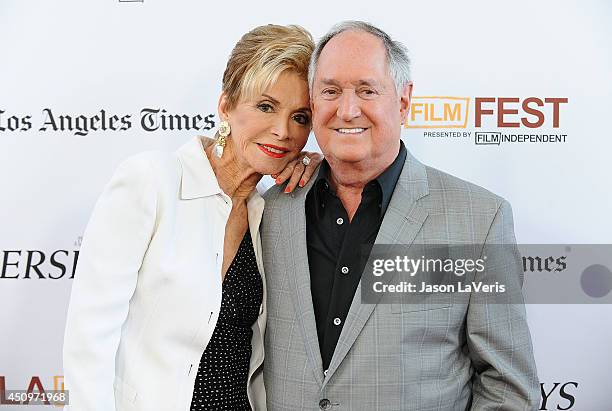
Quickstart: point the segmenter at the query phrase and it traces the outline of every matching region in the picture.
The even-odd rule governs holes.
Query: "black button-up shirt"
[[[310,273],[311,288],[318,338],[324,369],[328,368],[368,257],[406,159],[407,151],[402,141],[399,152],[393,163],[379,176],[365,185],[359,206],[351,222],[342,203],[330,187],[330,168],[326,160],[322,163],[317,177],[306,198],[307,246]]]

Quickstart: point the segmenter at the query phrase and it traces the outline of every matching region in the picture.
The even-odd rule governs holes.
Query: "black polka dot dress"
[[[196,378],[190,411],[209,410],[251,410],[247,395],[247,382],[251,352],[252,326],[258,317],[263,297],[263,284],[257,265],[249,230],[248,229],[223,280],[221,308],[216,326],[210,341],[202,355]]]

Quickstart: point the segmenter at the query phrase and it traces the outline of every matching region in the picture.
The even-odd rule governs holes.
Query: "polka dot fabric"
[[[190,411],[211,410],[251,410],[247,395],[247,382],[251,352],[252,325],[257,320],[263,297],[263,284],[257,265],[249,230],[247,230],[234,259],[230,265],[223,281],[221,309],[216,327],[201,359],[196,378]]]

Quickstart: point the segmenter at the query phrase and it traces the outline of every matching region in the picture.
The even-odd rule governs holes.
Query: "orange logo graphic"
[[[404,128],[466,128],[468,119],[470,97],[430,96],[413,96],[409,116]]]

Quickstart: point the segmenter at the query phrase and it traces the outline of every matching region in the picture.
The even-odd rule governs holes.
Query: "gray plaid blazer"
[[[290,195],[282,194],[283,187],[274,187],[265,194],[266,204],[261,227],[264,263],[267,285],[268,320],[265,341],[264,375],[268,410],[411,410],[420,411],[477,410],[534,410],[538,408],[539,386],[524,306],[520,304],[474,304],[470,298],[458,303],[427,305],[401,304],[365,304],[361,302],[361,282],[356,292],[328,370],[323,372],[311,295],[306,238],[305,199],[314,179]],[[515,244],[511,207],[508,202],[484,189],[422,164],[409,153],[378,234],[375,244]],[[504,269],[520,289],[523,279],[521,255],[516,251],[504,259]]]

